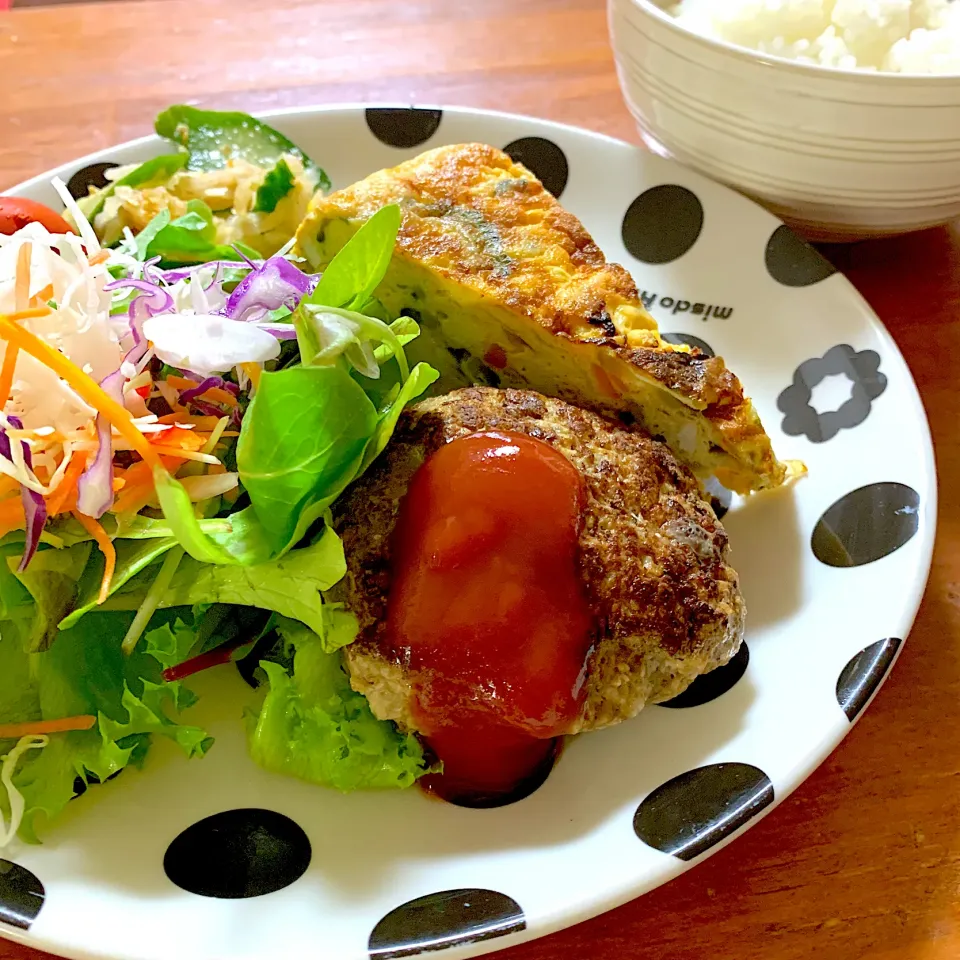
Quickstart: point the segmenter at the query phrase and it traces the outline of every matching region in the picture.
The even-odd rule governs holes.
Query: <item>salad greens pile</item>
[[[108,493],[98,523],[113,545],[113,561],[82,513],[50,509],[31,560],[24,566],[30,533],[18,528],[0,539],[0,758],[0,809],[31,842],[77,793],[143,761],[153,736],[174,740],[188,757],[201,757],[213,746],[211,738],[181,715],[196,700],[183,679],[209,665],[235,662],[243,676],[261,683],[246,717],[251,757],[265,768],[340,789],[408,786],[427,770],[418,740],[373,717],[365,698],[351,690],[339,651],[357,636],[357,620],[323,595],[346,574],[342,544],[331,526],[330,505],[384,451],[403,409],[438,377],[425,363],[409,368],[403,347],[419,333],[409,317],[386,323],[374,293],[388,266],[400,224],[400,209],[386,206],[362,227],[317,280],[301,273],[287,254],[256,262],[243,250],[214,244],[209,211],[201,203],[176,220],[161,212],[138,236],[122,241],[107,263],[113,291],[109,320],[131,324],[137,371],[129,383],[147,382],[145,424],[161,409],[222,416],[202,450],[175,469],[156,455],[145,499],[127,498],[142,446],[117,450],[109,462],[86,468],[129,478],[119,494]],[[185,146],[185,152],[148,161],[123,179],[136,184],[216,163],[224,139],[271,168],[256,197],[265,210],[283,193],[289,174],[282,154],[299,151],[278,133],[242,114],[215,115],[180,106],[160,115],[157,130]],[[272,359],[197,372],[170,359],[191,354],[171,332],[186,318],[201,337],[209,327],[230,357],[229,336],[270,333],[277,340]],[[90,727],[23,738],[31,722],[89,716]],[[238,476],[233,490],[217,493],[224,470]],[[220,474],[202,473],[215,452]],[[234,402],[211,411],[211,396]],[[213,482],[211,496],[197,496],[196,489]]]

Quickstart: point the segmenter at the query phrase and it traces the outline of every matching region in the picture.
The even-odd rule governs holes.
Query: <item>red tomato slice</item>
[[[35,201],[18,197],[0,196],[0,235],[11,235],[29,223],[38,222],[51,233],[76,233],[63,217],[44,205]]]

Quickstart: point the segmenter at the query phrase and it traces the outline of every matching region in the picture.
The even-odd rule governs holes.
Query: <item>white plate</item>
[[[0,876],[0,933],[62,955],[130,960],[231,960],[318,955],[326,960],[399,957],[444,947],[444,960],[476,955],[559,929],[625,902],[673,878],[751,825],[794,789],[835,747],[885,678],[915,617],[929,567],[935,528],[935,473],[929,432],[916,387],[890,336],[851,285],[762,208],[684,168],[596,134],[526,118],[467,110],[419,111],[344,107],[275,113],[272,121],[325,167],[337,187],[440,144],[478,140],[507,148],[534,169],[584,223],[610,259],[626,264],[663,331],[698,338],[723,355],[753,398],[780,457],[805,460],[810,474],[790,490],[733,505],[725,519],[749,612],[744,655],[694,687],[683,708],[649,707],[634,721],[574,740],[546,784],[526,800],[495,810],[468,810],[431,801],[417,791],[346,796],[266,773],[247,759],[239,716],[250,691],[229,667],[200,678],[198,715],[218,741],[206,760],[187,762],[167,743],[157,743],[143,773],[131,771],[74,803],[42,847],[15,846]],[[92,161],[139,161],[159,151],[152,136],[75,162],[55,172],[66,179]],[[48,172],[12,191],[55,205]],[[191,833],[167,854],[177,835],[210,815],[241,810]],[[211,885],[221,896],[202,896],[175,885],[164,869],[187,886]],[[851,566],[830,565],[843,550]],[[822,536],[825,515],[835,537]]]

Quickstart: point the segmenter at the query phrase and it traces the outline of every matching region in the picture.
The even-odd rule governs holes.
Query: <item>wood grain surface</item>
[[[505,960],[806,960],[956,960],[960,955],[960,481],[960,236],[952,227],[892,240],[829,249],[827,253],[871,302],[899,344],[920,386],[936,443],[941,492],[938,542],[926,598],[898,665],[873,705],[843,744],[801,788],[747,835],[679,879],[622,908],[556,935],[494,955]],[[174,101],[254,110],[329,102],[382,101],[498,108],[564,121],[637,142],[637,137],[619,94],[608,44],[603,0],[488,0],[480,4],[443,0],[133,0],[28,7],[0,13],[0,189],[77,156],[149,132],[155,112]],[[0,940],[0,960],[38,960],[42,955]]]

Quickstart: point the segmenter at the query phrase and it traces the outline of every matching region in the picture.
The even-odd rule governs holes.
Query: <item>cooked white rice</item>
[[[690,30],[769,54],[828,67],[919,74],[960,74],[960,0],[681,0],[668,11]]]

